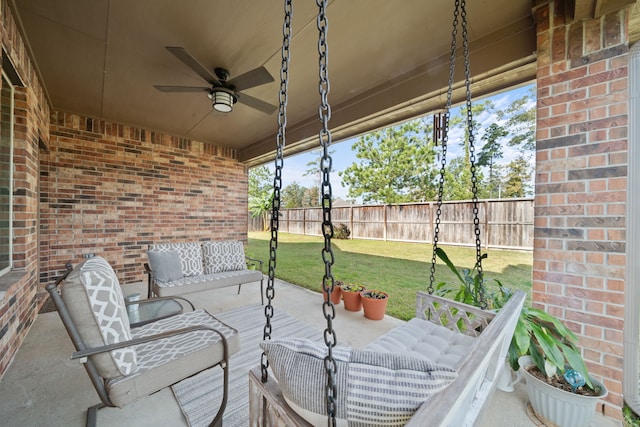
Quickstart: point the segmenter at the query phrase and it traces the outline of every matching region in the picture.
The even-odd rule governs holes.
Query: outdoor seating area
[[[84,425],[86,409],[100,401],[80,363],[69,358],[74,348],[56,312],[41,313],[0,385],[0,418],[5,426],[52,425],[50,420],[55,420],[55,425],[76,426]],[[257,292],[238,296],[235,288],[223,288],[214,293],[203,293],[193,300],[196,309],[203,308],[239,331],[241,350],[230,358],[230,398],[223,422],[224,426],[248,426],[248,371],[259,365],[259,348],[254,348],[253,354],[245,352],[251,340],[255,344],[262,339],[264,312]],[[171,389],[164,389],[159,392],[132,403],[123,408],[103,408],[98,412],[97,425],[104,427],[126,425],[130,426],[187,425]],[[290,330],[300,336],[300,328],[304,327],[309,339],[320,339],[324,321],[321,310],[322,295],[281,281],[276,281],[275,313],[287,313],[300,326],[294,329],[286,322],[275,321],[273,339],[284,338],[278,330],[284,333]],[[496,391],[486,408],[478,426],[483,427],[503,426],[522,427],[540,426],[527,409],[527,398],[523,383],[517,383],[513,392]],[[366,320],[361,312],[348,312],[341,305],[336,306],[335,325],[340,343],[362,349],[385,333],[405,323],[388,315],[381,321]],[[615,427],[618,423],[597,413],[591,427]],[[124,296],[144,292],[146,283],[123,285]],[[234,389],[244,395],[245,400],[239,403],[234,395]],[[231,313],[243,310],[235,317],[225,317],[224,313]],[[238,367],[243,372],[233,373]],[[249,324],[254,330],[246,331]]]

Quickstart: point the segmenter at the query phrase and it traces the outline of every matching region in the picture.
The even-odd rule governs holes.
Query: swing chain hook
[[[268,269],[268,280],[266,289],[267,303],[264,310],[265,316],[265,324],[263,332],[263,340],[270,340],[272,329],[271,321],[274,312],[272,302],[275,297],[275,287],[276,253],[278,240],[280,197],[282,186],[282,171],[284,160],[283,152],[286,140],[285,136],[286,126],[286,111],[288,100],[288,90],[290,55],[290,48],[292,29],[291,25],[293,12],[292,0],[284,0],[284,11],[282,57],[280,76],[281,80],[279,95],[278,130],[276,142],[275,174],[274,174],[270,228],[271,233],[270,246],[270,255]],[[261,379],[263,383],[267,382],[269,362],[264,351],[261,357]]]
[[[330,180],[330,174],[332,167],[332,159],[329,153],[329,148],[331,144],[331,135],[328,124],[331,117],[331,110],[328,98],[330,87],[328,72],[328,51],[327,36],[328,22],[326,14],[327,0],[315,0],[318,7],[317,25],[319,32],[318,46],[319,60],[319,83],[320,103],[318,112],[322,127],[319,133],[319,138],[323,153],[320,163],[320,169],[322,176],[321,190],[322,194],[322,210],[323,214],[322,231],[324,239],[324,246],[322,253],[325,269],[322,285],[326,295],[326,299],[323,304],[323,313],[328,325],[324,332],[324,340],[327,347],[327,355],[324,360],[324,366],[327,374],[326,395],[326,403],[328,426],[336,426],[337,398],[337,388],[336,381],[337,367],[333,354],[333,350],[337,342],[336,334],[333,328],[333,320],[335,316],[335,309],[331,300],[331,294],[334,290],[335,282],[332,272],[332,266],[334,262],[334,255],[331,245],[331,241],[334,231],[331,218],[332,190]]]

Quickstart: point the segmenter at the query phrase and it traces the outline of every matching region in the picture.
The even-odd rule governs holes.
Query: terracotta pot
[[[361,310],[362,308],[361,296],[360,295],[364,288],[360,291],[355,291],[345,290],[343,287],[342,292],[342,297],[344,302],[344,306],[346,310],[350,311],[354,311],[356,312]]]
[[[364,316],[371,320],[382,320],[384,317],[388,300],[388,294],[384,292],[378,291],[363,291],[361,294],[361,299],[364,310]],[[373,292],[384,295],[384,298],[372,298],[367,295]]]
[[[340,287],[336,285],[334,285],[334,289],[332,293],[331,294],[331,302],[335,305],[339,305],[342,298],[342,292]],[[326,300],[326,293],[323,289],[323,292],[324,300]]]

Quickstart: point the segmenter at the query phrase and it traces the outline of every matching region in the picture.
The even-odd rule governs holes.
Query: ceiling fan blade
[[[166,49],[174,55],[195,72],[212,85],[221,85],[221,84],[214,74],[213,74],[206,68],[201,64],[182,47],[166,47]]]
[[[251,96],[245,94],[237,93],[238,102],[242,103],[248,106],[258,110],[266,114],[270,115],[277,110],[277,107],[273,105],[261,100]]]
[[[270,74],[263,66],[261,66],[245,73],[230,80],[227,84],[234,86],[237,91],[241,91],[250,88],[268,83],[273,82],[274,78]]]
[[[162,92],[209,92],[211,88],[207,87],[199,87],[177,86],[153,85],[156,89]]]

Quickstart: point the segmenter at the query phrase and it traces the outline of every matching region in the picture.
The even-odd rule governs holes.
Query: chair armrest
[[[208,330],[217,333],[221,338],[223,344],[225,361],[228,359],[228,351],[226,338],[224,336],[220,331],[208,326],[200,325],[198,326],[192,326],[164,332],[157,334],[112,344],[96,347],[89,348],[72,353],[71,358],[73,360],[87,357],[114,350],[132,346],[157,340],[167,338],[172,336],[184,334],[200,330]]]
[[[154,297],[145,299],[129,301],[125,301],[126,306],[137,304],[141,304],[139,305],[145,304],[152,303],[156,301],[165,300],[175,300],[182,305],[179,301],[183,301],[191,308],[191,312],[195,310],[194,304],[189,300],[185,298],[177,296],[168,296],[164,297]]]
[[[261,260],[248,257],[245,256],[245,258],[247,266],[252,266],[259,265],[259,271],[263,272],[263,261]]]

